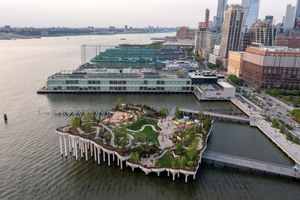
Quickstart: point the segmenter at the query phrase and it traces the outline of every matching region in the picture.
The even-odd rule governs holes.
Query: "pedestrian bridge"
[[[300,175],[299,171],[295,171],[293,167],[275,164],[257,160],[246,158],[230,155],[209,151],[205,151],[202,156],[203,159],[220,162],[223,163],[238,166],[252,169],[261,171],[289,177],[300,179]]]
[[[242,122],[249,123],[250,121],[249,117],[244,116],[237,116],[222,114],[210,112],[203,111],[204,115],[209,116],[216,119],[223,119],[227,120],[236,121]],[[180,108],[181,113],[184,115],[197,115],[199,114],[199,110],[195,110],[183,108]]]

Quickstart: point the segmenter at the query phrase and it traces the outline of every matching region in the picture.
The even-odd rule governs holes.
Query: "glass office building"
[[[260,5],[260,0],[243,0],[242,3],[243,8],[244,12],[244,16],[243,27],[250,29],[251,29],[252,25],[258,20],[259,9]]]

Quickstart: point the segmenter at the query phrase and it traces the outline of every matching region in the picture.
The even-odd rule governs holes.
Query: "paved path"
[[[288,176],[291,177],[300,178],[300,175],[298,171],[294,171],[293,167],[285,166],[256,160],[245,158],[214,152],[209,151],[205,151],[202,156],[202,158],[220,162],[234,165],[238,166],[245,167],[271,173]]]
[[[111,133],[112,137],[110,141],[110,145],[113,147],[116,147],[115,143],[114,145],[115,136],[114,132],[108,127],[104,124],[102,123],[98,123],[101,125],[109,132]]]
[[[173,115],[169,116],[165,119],[161,119],[158,121],[158,125],[162,130],[159,135],[158,137],[159,145],[160,145],[159,148],[163,150],[163,149],[170,148],[174,145],[170,138],[171,136],[172,138],[174,131],[175,133],[175,128],[171,126],[173,123],[172,116]]]
[[[93,126],[92,128],[96,128],[97,131],[96,132],[95,139],[99,139],[99,135],[100,127],[96,126],[98,127]]]
[[[145,125],[143,125],[140,130],[135,130],[127,129],[128,131],[136,133],[139,132],[143,131],[145,128],[145,127],[150,126],[148,127],[152,127],[153,130],[157,132],[161,132],[155,128],[155,126],[148,124]]]

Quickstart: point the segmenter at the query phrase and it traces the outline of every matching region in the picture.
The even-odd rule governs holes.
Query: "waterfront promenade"
[[[260,114],[243,103],[236,97],[236,98],[231,99],[231,102],[241,109],[250,116],[250,125],[258,127],[269,139],[273,142],[284,152],[299,166],[300,165],[300,145],[294,144],[293,142],[286,139],[285,135],[280,133],[278,129],[274,128],[271,126],[271,122],[267,122]]]
[[[227,164],[243,167],[270,173],[286,176],[295,178],[299,179],[300,177],[300,173],[297,171],[292,167],[280,165],[272,163],[265,162],[241,157],[224,154],[210,151],[205,151],[202,158],[208,160],[215,161]]]

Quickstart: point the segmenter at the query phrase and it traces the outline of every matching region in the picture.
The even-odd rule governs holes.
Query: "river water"
[[[299,199],[300,193],[300,184],[295,180],[242,171],[236,169],[219,166],[202,165],[194,182],[191,178],[188,183],[184,183],[184,176],[173,182],[165,173],[158,177],[151,173],[147,176],[140,171],[132,173],[130,168],[121,170],[114,164],[109,168],[105,162],[98,165],[90,159],[87,163],[83,160],[77,161],[72,158],[62,158],[60,154],[58,137],[54,132],[56,127],[64,125],[69,121],[65,117],[56,117],[46,114],[54,110],[89,109],[109,109],[116,103],[118,98],[122,97],[124,102],[139,103],[147,104],[159,109],[163,106],[170,108],[177,106],[189,108],[229,108],[234,106],[227,102],[198,102],[193,95],[168,95],[102,94],[83,94],[79,95],[67,94],[36,95],[36,91],[43,86],[48,76],[63,69],[72,70],[80,65],[80,44],[91,44],[115,45],[121,42],[132,43],[141,43],[150,42],[150,37],[158,37],[170,34],[139,34],[135,35],[126,35],[127,41],[119,41],[125,35],[101,36],[86,36],[47,38],[32,40],[0,41],[0,199],[136,199]],[[293,162],[284,154],[260,132],[255,128],[251,128],[247,125],[221,122],[215,122],[212,135],[209,140],[208,150],[291,166]],[[3,118],[5,112],[8,116],[8,123],[4,123]]]

